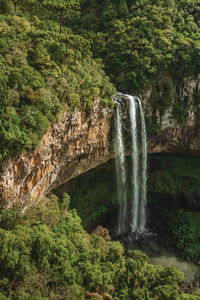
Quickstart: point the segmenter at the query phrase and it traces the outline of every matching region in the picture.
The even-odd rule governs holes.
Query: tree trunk
[[[16,14],[17,8],[17,4],[14,0],[14,8]]]
[[[65,75],[67,75],[67,68],[68,56],[67,52],[68,48],[68,42],[66,39],[66,52],[65,65],[66,69],[65,70]]]
[[[91,59],[91,66],[93,66],[93,60],[94,46],[95,40],[93,37],[91,47],[91,54],[92,52]]]
[[[140,5],[140,7],[141,13],[143,9],[142,4],[142,0],[139,1]]]
[[[172,24],[174,24],[176,15],[176,9],[177,5],[176,0],[174,2],[174,6],[172,20]]]
[[[61,34],[62,30],[62,10],[60,10],[60,31],[59,31]]]

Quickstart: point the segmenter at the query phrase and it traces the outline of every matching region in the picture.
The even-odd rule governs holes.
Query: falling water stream
[[[139,232],[143,232],[145,230],[146,216],[146,193],[147,173],[147,138],[146,131],[145,120],[141,102],[139,98],[138,99],[139,108],[141,123],[141,139],[142,143],[141,152],[142,152],[141,159],[141,190],[140,209],[140,218],[139,222],[138,229]]]
[[[136,108],[136,104],[135,100],[133,96],[128,96],[130,103],[130,107],[129,111],[130,115],[131,129],[132,149],[132,178],[131,182],[132,190],[132,198],[130,210],[131,213],[130,226],[132,232],[136,232],[138,227],[139,211],[138,212],[139,200],[139,186],[138,182],[139,172],[139,163],[138,142],[137,121],[136,113],[137,115]]]
[[[156,250],[157,252],[157,244],[151,237],[152,233],[145,230],[146,220],[146,192],[147,170],[147,139],[144,115],[141,100],[137,97],[120,94],[120,98],[116,101],[115,126],[115,149],[116,157],[115,161],[116,167],[118,203],[119,210],[118,214],[117,231],[117,236],[128,235],[129,247],[132,249],[143,249],[147,246],[149,251]],[[185,273],[185,281],[189,283],[191,282],[200,276],[200,271],[198,267],[191,263],[185,262],[178,259],[173,253],[164,252],[159,254],[155,252],[155,256],[151,256],[150,263],[155,264],[159,264],[165,267],[172,266]],[[128,132],[129,130],[131,134],[131,174],[128,173],[126,169],[126,161],[124,141],[123,135],[124,133],[123,127],[125,127],[122,121],[122,100],[121,96],[125,96],[129,103],[129,108],[128,112],[130,120]],[[128,183],[130,181],[131,199],[130,199],[127,189]],[[134,232],[134,243],[131,237]]]
[[[122,126],[121,106],[120,101],[116,101],[115,130],[115,142],[116,164],[117,186],[119,209],[119,213],[117,231],[117,235],[123,234],[125,232],[129,231],[138,234],[144,232],[146,220],[146,200],[147,156],[147,149],[146,134],[145,121],[141,102],[139,98],[129,95],[124,95],[129,99],[129,113],[130,121],[131,143],[132,168],[131,181],[131,202],[127,196],[127,176],[125,162],[125,157]]]
[[[115,125],[115,144],[116,160],[115,160],[117,179],[117,183],[118,205],[119,207],[118,212],[118,216],[117,233],[118,235],[124,232],[125,232],[126,213],[127,205],[127,190],[126,177],[125,160],[125,156],[123,140],[122,131],[121,109],[120,103],[116,102],[116,106]]]

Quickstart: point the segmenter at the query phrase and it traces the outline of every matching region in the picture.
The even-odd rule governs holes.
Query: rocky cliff
[[[196,80],[189,78],[180,81],[172,90],[172,96],[170,100],[170,103],[163,105],[165,108],[164,112],[152,106],[152,105],[148,100],[152,94],[150,90],[145,96],[145,115],[153,120],[159,129],[156,133],[148,135],[148,145],[149,153],[178,153],[198,155],[200,154],[200,125],[199,121],[200,103],[199,99],[200,91],[200,75]],[[162,106],[162,101],[160,105]]]
[[[97,100],[91,113],[76,111],[72,113],[63,112],[56,123],[51,125],[48,131],[44,136],[39,147],[31,153],[24,153],[12,159],[5,161],[1,164],[0,181],[0,189],[1,207],[9,207],[14,205],[23,208],[48,191],[76,176],[104,162],[110,158],[109,145],[110,122],[112,115],[112,111],[108,108],[103,108]]]
[[[23,208],[37,199],[45,193],[53,189],[74,177],[91,169],[105,162],[115,155],[110,150],[109,140],[111,133],[113,113],[111,109],[102,107],[97,100],[91,113],[76,111],[72,113],[63,112],[56,123],[51,125],[48,131],[44,136],[39,147],[31,153],[24,153],[1,164],[0,175],[0,187],[1,207],[8,207],[15,205]],[[170,106],[162,114],[149,100],[153,91],[149,90],[144,97],[143,103],[146,119],[150,118],[152,123],[160,129],[148,135],[148,153],[182,153],[200,155],[200,128],[197,127],[196,112],[200,106],[195,104],[193,94],[200,90],[200,80],[192,80],[190,78],[181,82],[173,91],[173,98]],[[173,105],[176,101],[177,105],[186,107],[187,113],[184,122],[181,122],[176,119],[173,112]]]

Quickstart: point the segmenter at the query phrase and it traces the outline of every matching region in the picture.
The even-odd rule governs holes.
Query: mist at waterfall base
[[[140,232],[139,231],[133,232],[133,227],[129,226],[133,221],[131,211],[133,196],[133,162],[130,114],[130,99],[126,96],[122,96],[116,104],[115,111],[115,119],[113,123],[113,128],[118,122],[118,142],[120,146],[121,159],[119,164],[113,159],[75,178],[64,184],[57,189],[56,194],[61,198],[64,192],[70,193],[71,200],[70,203],[70,209],[76,209],[81,218],[84,228],[90,232],[98,225],[108,228],[113,239],[120,240],[128,248],[141,250],[153,259],[152,263],[164,264],[167,260],[169,266],[175,266],[180,270],[185,269],[185,262],[176,258],[176,249],[170,243],[163,228],[165,229],[163,214],[159,212],[161,208],[170,209],[183,209],[188,212],[193,209],[187,200],[183,203],[183,197],[172,193],[178,185],[182,192],[185,186],[188,196],[188,191],[185,185],[185,176],[189,177],[194,186],[197,191],[200,176],[193,172],[197,166],[200,166],[200,159],[196,157],[169,155],[163,154],[149,155],[148,160],[148,202],[145,208],[145,222],[144,231]],[[136,108],[138,132],[138,159],[140,184],[142,174],[141,169],[142,152],[141,147],[142,143],[141,138],[141,120],[138,102],[136,98]],[[186,273],[189,274],[190,279],[200,275],[193,271],[194,265],[186,263],[187,267]],[[172,178],[170,182],[174,182],[174,187],[169,195],[168,184],[169,172]],[[116,173],[117,167],[122,170],[120,177],[125,180],[116,179]],[[118,230],[121,223],[121,231],[126,233],[116,235]],[[120,190],[123,197],[121,202],[119,202]],[[115,135],[110,137],[116,142],[116,128]],[[141,187],[139,187],[139,194],[141,195]],[[184,172],[184,166],[188,167]],[[124,207],[122,201],[126,201]],[[118,185],[118,180],[122,185]],[[140,195],[139,202],[142,200]],[[119,210],[120,204],[122,209]],[[121,211],[121,215],[117,212]]]
[[[163,249],[160,244],[155,233],[150,230],[147,225],[147,212],[146,214],[147,196],[147,140],[144,113],[143,114],[142,103],[138,97],[127,95],[123,95],[129,100],[129,122],[131,141],[131,160],[126,158],[126,152],[124,142],[124,130],[128,131],[123,121],[121,102],[121,97],[115,99],[115,136],[114,140],[116,177],[118,206],[118,214],[117,225],[115,231],[116,238],[123,242],[129,249],[137,249],[146,252],[151,257],[149,261],[153,264],[158,264],[164,267],[175,267],[180,271],[184,272],[186,281],[191,282],[200,276],[200,272],[199,267],[191,263],[183,261],[175,255],[169,250]]]
[[[116,236],[121,236],[127,234],[131,237],[134,232],[135,237],[145,232],[146,216],[146,200],[147,156],[147,149],[146,134],[145,121],[141,102],[139,98],[129,95],[122,95],[128,100],[129,114],[129,125],[130,129],[125,127],[122,120],[122,110],[121,106],[123,99],[119,93],[119,96],[115,98],[116,109],[115,114],[115,136],[114,140],[116,175],[118,202],[118,216],[117,221]],[[124,130],[130,130],[131,144],[131,174],[127,173],[125,154],[124,137]],[[130,185],[131,195],[127,194],[128,187]]]
[[[115,222],[115,228],[113,232],[114,237],[119,240],[130,249],[136,249],[144,251],[149,255],[160,254],[160,248],[158,243],[156,234],[147,226],[147,195],[146,191],[147,179],[147,139],[144,115],[141,100],[137,97],[119,93],[115,98],[114,139],[115,161],[116,185],[118,204],[118,213]],[[129,153],[129,158],[126,154]]]

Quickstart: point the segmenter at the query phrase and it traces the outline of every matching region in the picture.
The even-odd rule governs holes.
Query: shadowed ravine
[[[193,213],[194,206],[188,198],[189,194],[188,186],[185,185],[185,177],[190,178],[194,189],[199,183],[200,173],[193,173],[194,168],[200,165],[200,159],[197,157],[192,157],[168,155],[149,155],[148,160],[147,202],[146,211],[146,227],[150,229],[141,234],[136,237],[136,233],[128,233],[118,237],[118,238],[127,248],[138,249],[144,252],[151,258],[161,259],[159,263],[166,260],[163,258],[163,249],[170,251],[168,266],[171,266],[171,256],[176,257],[182,257],[184,263],[189,260],[180,248],[177,252],[175,240],[166,235],[166,230],[169,229],[166,216],[162,214],[162,208],[171,215],[171,207],[174,212],[180,209],[186,211],[191,211],[190,215],[195,217],[197,213]],[[68,192],[71,197],[71,208],[76,208],[82,220],[84,227],[91,232],[92,232],[97,225],[101,225],[108,228],[113,238],[115,234],[114,229],[116,225],[118,203],[117,190],[115,176],[115,159],[110,161],[70,181],[56,190],[57,195],[62,196],[63,192]],[[126,156],[127,186],[127,199],[131,198],[132,192],[130,183],[132,168],[130,156]],[[194,264],[190,264],[191,268],[187,271],[191,281],[195,276],[199,277],[197,273],[193,271]],[[171,194],[165,189],[169,181],[169,170],[171,175],[171,186],[170,188]],[[174,190],[179,188],[182,194],[174,194]],[[199,197],[197,192],[196,197],[192,191],[190,197],[195,196],[198,202]],[[188,233],[185,238],[181,236],[182,240],[188,237]],[[176,230],[175,223],[173,230]],[[199,267],[194,267],[198,271]],[[195,258],[194,262],[199,261]]]
[[[57,189],[58,195],[62,195],[63,192],[69,192],[73,190],[72,199],[72,208],[77,208],[86,227],[92,231],[96,225],[102,225],[108,227],[113,238],[119,240],[128,248],[141,250],[149,255],[152,263],[162,264],[168,260],[168,266],[175,266],[181,271],[186,270],[186,279],[189,283],[199,277],[198,267],[184,261],[179,261],[175,254],[163,253],[163,248],[165,236],[163,232],[159,232],[159,239],[157,232],[161,229],[166,231],[167,223],[163,225],[162,223],[165,219],[165,215],[159,212],[164,208],[171,213],[171,206],[177,212],[184,207],[178,201],[179,197],[173,194],[173,183],[178,196],[178,176],[183,176],[180,182],[182,192],[186,186],[181,183],[185,181],[185,176],[191,176],[191,174],[184,174],[182,162],[185,166],[185,157],[176,158],[175,156],[168,157],[162,156],[155,160],[153,156],[151,158],[148,183],[149,187],[147,197],[147,139],[144,116],[140,99],[136,97],[121,94],[115,101],[114,135],[115,161],[101,166],[102,171],[98,173],[97,169],[90,171],[87,180],[87,174],[83,174],[78,178],[73,181],[63,185]],[[193,173],[192,181],[199,178],[198,174]],[[168,168],[172,167],[170,173],[172,177],[169,182]],[[172,253],[175,253],[175,245],[165,248],[172,249]],[[123,111],[126,106],[126,122],[123,115]],[[125,106],[123,101],[124,96],[127,100]],[[170,182],[170,191],[166,190]],[[155,167],[151,164],[155,161]],[[198,163],[196,158],[194,164]],[[129,152],[131,156],[126,156]],[[172,196],[168,193],[172,191]],[[190,172],[187,168],[186,173]],[[186,212],[189,209],[185,207]]]

